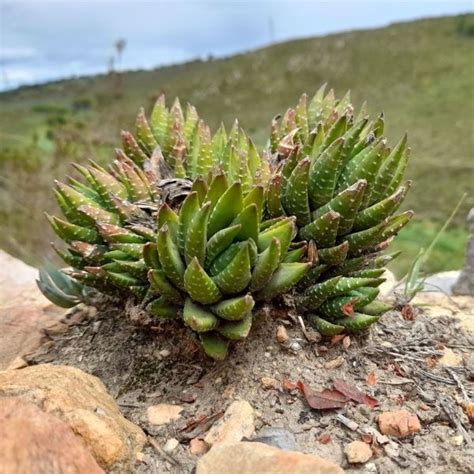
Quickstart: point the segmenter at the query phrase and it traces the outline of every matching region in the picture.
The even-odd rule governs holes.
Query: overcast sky
[[[370,1],[268,1],[260,0],[171,1],[63,0],[59,1],[25,0],[0,0],[0,89],[12,88],[24,84],[31,84],[64,77],[106,72],[116,39],[124,38],[127,42],[121,65],[124,69],[147,68],[180,62],[209,55],[222,56],[260,47],[272,42],[351,29],[371,28],[385,25],[391,22],[472,11],[474,7],[473,1],[403,1],[376,0]]]

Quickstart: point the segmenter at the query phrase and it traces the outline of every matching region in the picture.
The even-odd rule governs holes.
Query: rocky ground
[[[21,319],[22,323],[12,324],[12,314],[29,314],[17,300],[13,305],[5,294],[0,295],[0,324],[4,341],[10,341],[7,353],[0,344],[0,370],[0,396],[9,398],[0,411],[0,449],[18,444],[18,435],[32,419],[49,428],[40,434],[30,428],[29,446],[40,448],[22,450],[24,462],[48,443],[46,465],[56,468],[40,472],[66,472],[60,468],[70,459],[77,461],[77,472],[193,473],[280,472],[284,473],[343,472],[383,473],[404,472],[472,472],[473,441],[472,436],[474,361],[473,298],[453,297],[438,293],[421,293],[416,300],[417,305],[390,312],[366,334],[326,340],[304,326],[296,315],[279,310],[257,322],[248,340],[236,346],[225,362],[213,362],[203,357],[190,334],[178,325],[158,326],[147,332],[130,324],[119,309],[98,312],[90,308],[69,311],[60,323],[51,323],[51,308],[39,298],[40,303],[27,302],[36,316]],[[27,341],[13,354],[13,338],[25,333],[38,335],[29,347]],[[69,459],[50,432],[65,432]]]

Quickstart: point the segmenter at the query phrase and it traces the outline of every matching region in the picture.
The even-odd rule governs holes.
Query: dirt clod
[[[289,337],[286,329],[284,326],[280,325],[279,327],[278,325],[276,336],[277,341],[281,344],[284,344],[288,342],[289,341]]]
[[[354,464],[367,462],[373,455],[372,450],[369,445],[362,441],[353,441],[347,445],[344,449],[344,453],[346,454],[347,459],[349,463],[354,463]]]
[[[183,407],[177,405],[161,404],[148,407],[147,412],[148,422],[152,425],[162,425],[178,419],[183,409]]]
[[[402,438],[421,431],[421,426],[417,415],[409,413],[407,410],[399,410],[401,411],[384,412],[379,415],[378,422],[381,433],[386,435],[399,437]]]

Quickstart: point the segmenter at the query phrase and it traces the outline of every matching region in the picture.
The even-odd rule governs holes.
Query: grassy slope
[[[430,220],[439,222],[447,217],[463,191],[471,192],[457,221],[462,222],[467,209],[474,204],[472,185],[474,178],[473,147],[474,103],[473,38],[456,34],[456,18],[440,18],[393,25],[382,29],[342,33],[325,37],[296,40],[227,59],[192,63],[149,71],[127,73],[124,77],[122,100],[113,100],[111,79],[104,76],[59,82],[0,95],[2,145],[19,145],[28,140],[34,130],[42,132],[45,117],[31,111],[33,106],[52,104],[70,109],[72,101],[81,97],[94,99],[94,110],[77,115],[85,124],[82,134],[88,142],[102,144],[102,150],[115,143],[121,126],[131,126],[138,107],[142,105],[149,109],[155,96],[161,92],[192,102],[211,125],[217,126],[220,120],[230,125],[235,115],[257,142],[263,145],[271,117],[296,102],[301,91],[312,93],[325,81],[340,94],[351,88],[354,103],[358,105],[367,98],[371,112],[385,111],[388,136],[392,143],[408,129],[412,150],[412,158],[407,175],[416,182],[406,204],[417,211],[421,232],[405,232],[399,244],[416,253],[417,243],[430,233],[423,222]],[[32,240],[23,228],[30,217],[23,218],[16,216],[13,220],[13,239],[26,239],[26,246],[39,247],[45,238],[37,236]],[[43,166],[38,182],[64,170],[64,162],[69,157],[57,155],[52,165]],[[461,245],[457,245],[452,254],[457,258],[441,268],[459,265],[462,253]],[[8,242],[0,236],[0,245],[18,253],[19,245],[14,246],[10,235]],[[453,235],[452,242],[462,243],[464,236]],[[8,170],[19,169],[8,162]],[[18,211],[14,204],[10,204],[12,213]]]

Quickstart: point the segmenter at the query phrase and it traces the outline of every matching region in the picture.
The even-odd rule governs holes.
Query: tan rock
[[[14,370],[23,368],[27,366],[28,365],[26,361],[21,357],[17,357],[11,361],[6,369],[7,370]]]
[[[393,299],[393,291],[398,283],[396,278],[394,274],[390,270],[386,269],[382,276],[386,280],[379,288],[380,292],[379,294],[381,299],[388,300]]]
[[[438,360],[438,364],[441,365],[449,367],[454,367],[458,366],[462,364],[463,360],[462,356],[456,353],[451,349],[446,347],[444,349],[442,357]]]
[[[202,439],[198,438],[195,438],[190,441],[190,450],[191,454],[198,456],[203,454],[208,451],[208,445]]]
[[[286,329],[283,325],[279,325],[277,328],[276,338],[277,340],[280,344],[284,344],[288,342],[289,340],[289,336]]]
[[[24,304],[34,303],[36,307],[39,304],[45,307],[52,305],[42,294],[37,287],[35,281],[38,276],[38,270],[32,267],[1,250],[0,251],[0,307]]]
[[[467,402],[463,404],[463,408],[466,414],[471,422],[472,424],[474,421],[474,403],[471,402]]]
[[[272,389],[276,390],[280,387],[280,383],[275,378],[267,377],[262,377],[261,382],[262,387],[267,390]]]
[[[42,474],[73,474],[78,473],[99,474],[104,472],[99,466],[83,441],[75,435],[69,426],[58,418],[43,411],[35,405],[18,398],[2,398],[0,405],[0,471],[5,474],[29,473]]]
[[[60,318],[64,310],[55,306],[44,297],[37,287],[35,281],[38,271],[34,268],[0,250],[0,370],[5,370],[17,357],[21,357],[36,350],[46,341],[45,330],[54,331],[55,327],[61,326]]]
[[[208,432],[204,439],[207,444],[211,446],[222,443],[234,443],[239,441],[244,437],[251,437],[254,433],[254,411],[251,405],[246,400],[239,400],[233,402],[227,409],[223,416]]]
[[[18,370],[0,372],[0,397],[17,396],[36,405],[47,413],[52,413],[66,423],[83,441],[101,466],[111,472],[126,471],[130,469],[137,453],[145,443],[146,438],[141,429],[124,418],[115,402],[99,379],[72,367],[47,364],[43,364]]]
[[[368,461],[372,457],[373,453],[371,447],[366,443],[362,441],[353,441],[346,446],[344,450],[346,456],[349,463],[364,463]]]
[[[184,408],[178,405],[163,404],[159,404],[148,407],[147,412],[148,422],[153,425],[161,425],[166,424],[172,421],[180,418],[180,414]]]
[[[0,370],[6,370],[14,360],[37,350],[48,338],[44,331],[60,324],[57,316],[46,313],[40,308],[36,307],[32,304],[18,306],[0,307]]]
[[[461,326],[468,331],[474,332],[474,297],[470,296],[450,296],[440,292],[433,292],[419,292],[412,301],[412,304],[422,306],[425,314],[434,317],[440,317],[447,316],[459,320]]]
[[[230,444],[222,444],[214,447],[197,462],[196,474],[303,474],[344,474],[343,469],[328,460],[315,456],[292,451],[285,451],[259,442],[242,442]]]
[[[399,410],[401,411],[384,412],[379,415],[378,422],[380,431],[382,434],[394,436],[402,438],[421,431],[421,424],[416,414],[412,414],[405,410]]]

